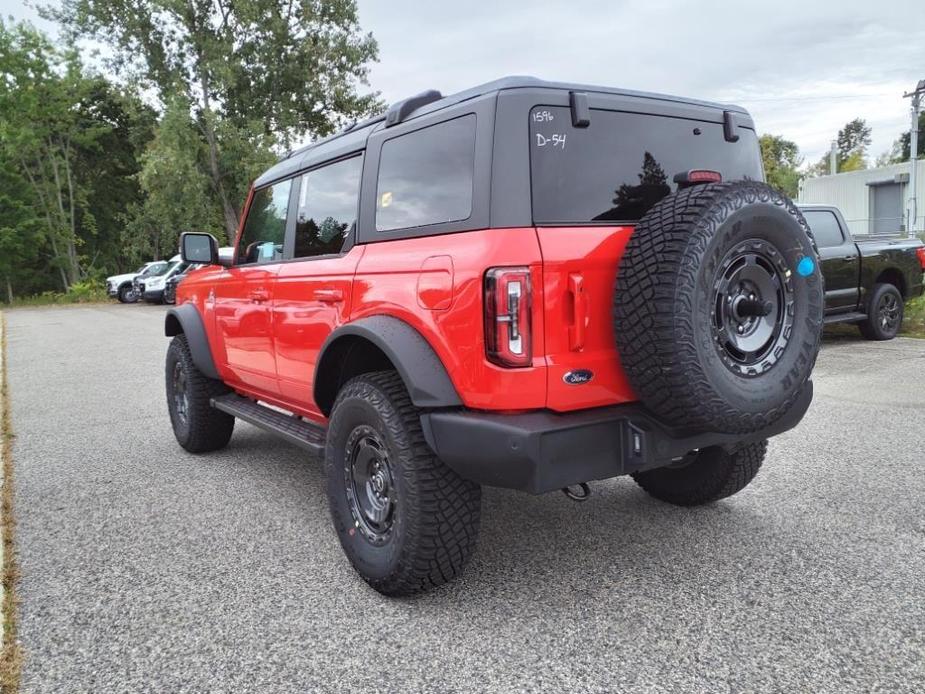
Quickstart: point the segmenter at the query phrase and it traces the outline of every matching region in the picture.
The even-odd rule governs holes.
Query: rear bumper
[[[747,435],[684,431],[666,427],[637,403],[564,414],[546,412],[506,415],[460,410],[433,411],[421,416],[425,438],[438,457],[461,476],[484,485],[516,489],[537,494],[592,480],[608,478],[665,465],[692,450],[712,446],[731,446],[765,439],[791,429],[802,419],[812,400],[812,382],[807,382],[791,410],[770,427]]]

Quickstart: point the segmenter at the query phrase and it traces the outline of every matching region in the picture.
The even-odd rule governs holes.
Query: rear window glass
[[[738,127],[739,140],[734,143],[725,141],[722,124],[638,113],[592,110],[589,127],[573,128],[569,108],[541,106],[533,109],[530,115],[531,175],[534,219],[536,223],[605,223],[637,221],[659,200],[676,190],[675,175],[693,169],[706,169],[720,172],[724,180],[763,179],[755,132]]]
[[[469,115],[415,131],[387,141],[381,147],[377,195],[376,226],[378,232],[463,220],[470,216],[472,203],[476,122],[475,115]]]
[[[803,214],[810,227],[818,247],[828,247],[839,246],[843,244],[844,238],[835,216],[831,211],[823,210],[802,210]]]

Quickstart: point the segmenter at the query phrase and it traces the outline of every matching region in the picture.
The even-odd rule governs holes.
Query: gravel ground
[[[561,691],[754,691],[909,692],[925,690],[925,446],[925,341],[903,339],[877,344],[852,339],[826,343],[816,373],[817,399],[800,427],[772,441],[766,466],[752,485],[737,496],[707,508],[680,510],[650,499],[627,478],[592,484],[593,498],[581,506],[556,493],[539,497],[487,489],[479,550],[461,580],[418,599],[388,601],[355,577],[329,525],[319,462],[243,423],[226,450],[198,458],[184,453],[172,439],[163,392],[162,310],[154,307],[115,306],[7,311],[21,583],[21,632],[26,658],[23,692]]]

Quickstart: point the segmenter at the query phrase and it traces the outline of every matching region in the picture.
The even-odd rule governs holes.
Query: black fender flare
[[[165,318],[165,336],[172,337],[181,334],[185,334],[194,364],[203,375],[213,379],[220,380],[211,352],[202,318],[196,306],[190,302],[182,305],[173,307],[167,310]]]
[[[329,415],[336,395],[331,384],[339,384],[341,380],[338,369],[345,355],[345,348],[359,338],[373,344],[391,361],[402,379],[415,406],[428,408],[459,407],[462,402],[443,364],[434,350],[420,332],[403,320],[390,316],[372,316],[343,325],[331,333],[322,345],[316,365],[313,383],[313,395],[316,403],[325,415]]]

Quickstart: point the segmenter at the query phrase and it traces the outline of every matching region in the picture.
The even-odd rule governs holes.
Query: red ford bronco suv
[[[449,96],[430,91],[394,104],[383,114],[290,154],[253,182],[231,262],[220,258],[212,236],[189,233],[180,240],[184,261],[207,264],[184,278],[166,318],[166,391],[172,426],[181,446],[198,454],[227,445],[237,417],[324,457],[330,512],[343,549],[360,575],[384,595],[405,595],[441,584],[459,574],[476,546],[482,484],[538,494],[563,488],[579,499],[589,491],[585,482],[629,474],[653,497],[682,506],[708,503],[735,493],[750,482],[763,462],[769,437],[794,427],[808,408],[823,319],[823,285],[811,232],[792,202],[765,185],[754,124],[741,108],[624,90],[507,78]]]

